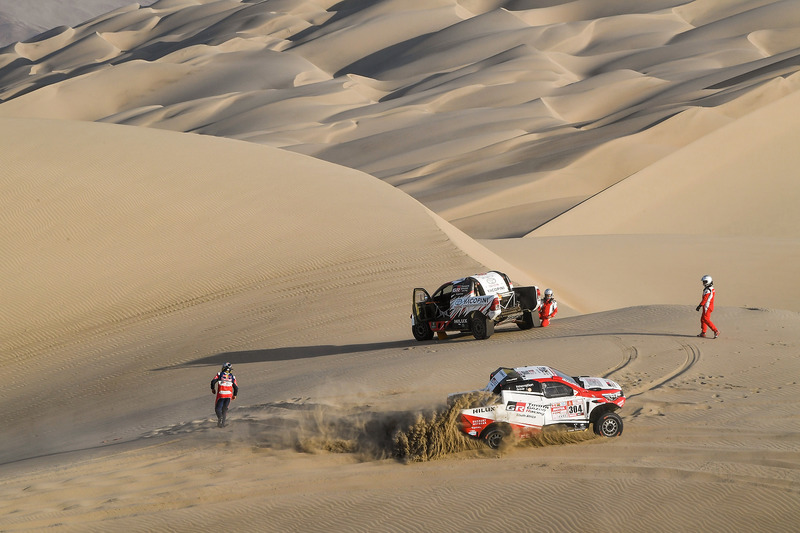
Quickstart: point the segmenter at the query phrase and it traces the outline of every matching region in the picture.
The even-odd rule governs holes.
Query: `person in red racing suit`
[[[550,323],[550,319],[554,317],[557,313],[557,302],[553,297],[553,291],[548,288],[545,292],[545,298],[539,310],[539,315],[541,322],[541,327],[547,327]]]
[[[236,379],[232,372],[232,367],[231,363],[225,363],[222,367],[221,371],[215,375],[211,382],[211,387],[212,393],[216,395],[215,406],[215,411],[218,421],[217,426],[222,427],[226,425],[226,415],[230,402],[235,399],[238,394],[238,384]]]
[[[719,331],[712,322],[710,318],[711,313],[714,309],[715,290],[713,286],[713,281],[711,276],[706,275],[701,278],[704,287],[702,295],[702,300],[695,310],[700,311],[702,308],[701,321],[701,332],[697,337],[706,337],[707,328],[708,330],[709,326],[714,333],[714,340],[719,336]]]

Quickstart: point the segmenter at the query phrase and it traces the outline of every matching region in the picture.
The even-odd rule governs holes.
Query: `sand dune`
[[[634,2],[595,3],[579,2],[548,6],[533,2],[457,2],[445,0],[434,3],[384,2],[354,6],[295,2],[158,2],[147,8],[129,7],[75,28],[67,40],[63,33],[29,44],[6,47],[0,77],[0,115],[108,121],[238,138],[283,147],[368,172],[402,189],[473,236],[484,238],[520,237],[553,216],[551,205],[541,205],[541,196],[552,196],[553,188],[532,186],[549,178],[572,183],[573,165],[598,147],[622,139],[630,143],[627,153],[646,152],[651,155],[610,173],[617,182],[708,131],[686,130],[682,115],[695,109],[722,108],[744,98],[748,112],[783,95],[763,91],[765,81],[787,78],[797,71],[797,11],[791,2],[656,2],[644,7]],[[507,189],[509,179],[532,184],[511,206],[491,207],[471,200],[478,183],[483,190]],[[556,198],[561,212],[602,191],[609,181],[583,178],[584,190]],[[637,139],[653,125],[680,123],[659,148]],[[600,159],[591,164],[599,168],[620,166],[615,160]],[[514,209],[530,213],[522,228]],[[444,185],[448,195],[435,194]]]
[[[36,0],[35,6],[29,2],[20,2],[16,0],[0,0],[0,47],[16,41],[26,41],[53,28],[79,24],[91,18],[133,3],[127,0],[83,0],[66,3],[60,0]],[[143,0],[139,5],[149,5],[153,0]]]
[[[0,531],[195,531],[217,526],[253,531],[471,531],[475,530],[794,531],[800,518],[797,348],[800,341],[800,297],[794,275],[800,254],[797,214],[798,8],[793,0],[604,1],[472,0],[337,2],[330,0],[162,0],[144,8],[132,3],[77,25],[65,19],[37,37],[0,48],[0,202],[1,370],[5,376],[0,454]],[[458,433],[446,394],[481,388],[494,368],[533,364],[551,365],[569,373],[607,376],[621,383],[628,397],[621,437],[607,440],[583,433],[511,444],[496,452]],[[503,269],[518,283],[555,288],[561,311],[549,328],[501,327],[485,342],[463,335],[417,343],[410,334],[410,291],[488,269]],[[208,383],[223,361],[231,361],[241,387],[226,428],[215,427]],[[714,275],[721,339],[698,339],[700,275]]]

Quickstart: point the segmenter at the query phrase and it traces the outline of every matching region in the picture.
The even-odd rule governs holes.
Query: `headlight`
[[[612,393],[602,394],[603,397],[607,400],[612,402],[621,396],[622,396],[622,392],[616,392]]]

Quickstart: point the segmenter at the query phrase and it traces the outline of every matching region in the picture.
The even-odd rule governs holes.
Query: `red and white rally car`
[[[476,339],[485,339],[493,335],[495,324],[506,323],[514,323],[521,329],[529,329],[534,327],[535,312],[541,305],[539,290],[536,286],[522,287],[515,287],[507,275],[498,271],[491,271],[484,273],[476,274],[443,284],[431,295],[423,288],[413,289],[412,314],[412,333],[417,341],[431,340],[435,333],[443,334],[448,331],[471,332]]]
[[[596,434],[606,437],[615,437],[621,435],[623,428],[622,420],[616,413],[624,404],[626,399],[619,384],[606,378],[584,376],[571,377],[549,366],[528,366],[515,368],[499,368],[491,373],[488,385],[482,390],[450,394],[448,398],[449,405],[453,405],[458,398],[466,395],[482,399],[479,405],[460,410],[460,428],[465,434],[484,439],[491,448],[497,448],[504,437],[512,433],[519,438],[531,437],[549,426],[573,431],[586,430],[591,423]]]

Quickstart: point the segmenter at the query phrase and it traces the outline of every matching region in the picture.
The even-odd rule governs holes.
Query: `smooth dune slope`
[[[3,335],[1,348],[3,369],[19,377],[5,388],[5,399],[18,407],[6,413],[6,422],[19,430],[4,433],[4,459],[69,446],[57,435],[74,424],[102,427],[132,407],[143,422],[175,415],[147,413],[165,403],[163,379],[152,379],[152,371],[230,351],[324,343],[332,345],[383,339],[369,324],[386,324],[403,336],[409,333],[408,309],[411,286],[482,268],[449,240],[425,208],[396,189],[361,173],[302,156],[247,143],[126,127],[75,122],[4,119],[0,128],[4,150],[2,224]],[[133,402],[120,412],[101,400],[106,393]],[[202,387],[181,400],[182,410],[206,391]],[[40,416],[53,419],[45,429],[34,422]],[[65,442],[83,438],[67,430]],[[124,428],[128,436],[142,427]]]
[[[796,281],[796,266],[800,260],[800,221],[796,207],[800,202],[796,171],[800,164],[800,156],[795,147],[800,143],[800,93],[793,93],[725,125],[611,187],[556,218],[521,239],[480,241],[518,265],[535,264],[539,281],[558,288],[563,301],[584,312],[613,309],[629,305],[692,302],[699,273],[715,273],[720,287],[720,303],[730,306],[771,307],[798,310],[800,287]]]

